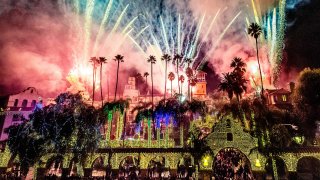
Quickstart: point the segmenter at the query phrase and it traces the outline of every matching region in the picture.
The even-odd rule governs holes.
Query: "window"
[[[24,99],[22,103],[22,107],[27,107],[28,101],[29,100]]]
[[[19,100],[17,99],[15,99],[14,103],[14,107],[17,107],[18,105]]]
[[[32,100],[31,107],[35,107],[36,103],[36,100]]]
[[[282,95],[282,101],[285,102],[287,101],[287,99],[286,95]]]
[[[33,93],[33,89],[31,89],[31,93]]]
[[[227,141],[233,141],[233,134],[231,133],[227,133]]]

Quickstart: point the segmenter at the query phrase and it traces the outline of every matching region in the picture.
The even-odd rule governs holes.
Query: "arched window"
[[[36,103],[36,100],[32,100],[31,107],[35,107]]]
[[[22,107],[27,107],[28,101],[29,100],[24,99],[22,103]]]
[[[14,107],[17,107],[18,105],[19,100],[17,99],[15,99],[14,103]]]

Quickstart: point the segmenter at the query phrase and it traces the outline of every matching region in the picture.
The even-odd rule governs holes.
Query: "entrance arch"
[[[103,158],[101,156],[97,158],[96,158],[92,164],[92,177],[102,177],[106,176],[106,171],[105,171]]]
[[[310,156],[305,156],[307,157],[302,157],[302,158],[298,160],[297,167],[297,173],[298,177],[307,177],[310,179],[320,179],[320,160],[314,157]]]
[[[191,155],[187,155],[189,156],[185,156],[180,159],[177,166],[177,174],[178,178],[184,178],[189,179],[189,177],[193,177],[194,175],[195,169],[194,165],[192,161]]]
[[[254,178],[252,173],[251,168],[250,162],[246,155],[239,150],[235,148],[224,148],[219,151],[215,157],[213,163],[213,176],[217,179],[223,179],[227,178],[236,179],[252,179]]]
[[[139,161],[136,157],[132,156],[127,156],[120,162],[119,169],[119,178],[127,178],[135,180],[133,179],[138,179],[140,172],[139,165]]]
[[[62,175],[63,158],[62,156],[55,156],[51,158],[47,161],[46,168],[45,176],[54,177],[61,177]]]
[[[276,164],[278,177],[280,179],[288,179],[288,174],[287,167],[283,159],[277,156],[275,157],[274,158]],[[274,172],[272,164],[272,161],[271,157],[267,159],[266,163],[265,168],[267,175],[268,176],[270,176],[274,178]]]
[[[169,167],[166,167],[166,161],[165,157],[161,156],[157,156],[150,160],[149,164],[148,165],[148,177],[152,179],[170,178],[170,172]]]

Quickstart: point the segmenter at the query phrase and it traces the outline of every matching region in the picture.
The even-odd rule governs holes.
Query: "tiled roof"
[[[280,89],[266,89],[267,93],[270,94],[291,94],[291,92],[282,88]]]

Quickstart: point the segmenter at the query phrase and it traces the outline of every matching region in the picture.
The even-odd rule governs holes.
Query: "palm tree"
[[[188,98],[190,98],[190,79],[191,79],[193,75],[193,71],[192,68],[188,67],[187,66],[186,73],[186,74],[188,78]]]
[[[154,94],[153,93],[153,64],[157,63],[156,62],[156,60],[155,56],[151,56],[153,55],[149,56],[149,59],[147,59],[147,62],[150,63],[151,67],[151,87],[152,85],[151,90],[151,94],[152,100],[151,98],[152,106],[152,110],[154,109],[154,105],[153,98]],[[152,115],[153,127],[154,133],[155,135],[155,123],[153,113]]]
[[[151,82],[152,90],[151,88],[152,101],[152,105],[154,105],[153,100],[153,64],[157,63],[156,62],[156,60],[155,56],[153,56],[151,55],[147,61],[148,62],[150,63],[151,67]]]
[[[223,91],[227,92],[228,96],[230,100],[230,103],[234,94],[234,89],[233,87],[234,83],[234,79],[233,74],[228,72],[229,73],[223,74],[223,75],[222,79],[219,85],[219,91]]]
[[[232,73],[233,75],[234,81],[233,90],[235,95],[236,95],[238,103],[239,103],[242,96],[242,93],[246,91],[247,87],[246,86],[247,81],[244,77],[244,73],[246,72],[245,65],[246,67],[246,63],[243,62],[241,58],[235,57],[232,61],[230,65],[230,67],[234,69]]]
[[[193,95],[192,91],[193,87],[197,84],[197,78],[194,76],[193,76],[189,79],[189,83],[191,87],[191,93],[190,100],[192,100],[192,95]]]
[[[95,89],[96,75],[96,71],[98,63],[98,58],[94,57],[91,57],[89,62],[93,63],[92,64],[93,70],[93,74],[92,78],[93,76],[92,84],[93,82],[92,89],[92,94],[93,92],[92,99],[92,107],[94,102],[95,97],[94,99],[95,93]]]
[[[168,54],[164,54],[161,58],[162,61],[165,61],[165,83],[164,98],[165,101],[166,97],[166,93],[167,87],[166,89],[167,81],[167,64],[170,60],[171,62],[171,56]]]
[[[168,74],[168,78],[171,82],[171,98],[172,96],[172,82],[175,78],[175,76],[173,72],[171,72]]]
[[[255,38],[256,42],[256,49],[257,59],[259,67],[260,78],[261,82],[261,97],[265,96],[264,95],[264,90],[263,86],[262,73],[259,59],[258,46],[258,38],[262,32],[262,30],[260,26],[256,23],[252,23],[249,27],[248,30],[248,34]]]
[[[178,87],[179,93],[180,95],[180,90],[179,75],[179,63],[182,59],[183,57],[184,56],[178,54],[174,55],[174,58],[173,58],[176,64],[176,69],[177,67],[176,72],[177,70],[177,75],[178,79],[177,77],[178,83]]]
[[[116,83],[115,92],[114,101],[116,101],[116,97],[118,85],[118,81],[119,69],[120,62],[124,62],[123,58],[125,57],[119,54],[117,56],[116,54],[114,61],[117,61],[117,70]]]
[[[148,74],[150,73],[146,72],[145,71],[144,76],[146,79],[146,87],[149,87],[148,86],[147,79],[147,77],[150,75]],[[147,94],[146,92],[146,96],[147,98]],[[148,88],[147,88],[147,90],[148,92]]]
[[[182,75],[180,75],[179,80],[181,83],[181,95],[183,93],[182,90],[183,84],[185,80],[185,77]]]
[[[102,74],[103,64],[106,63],[107,63],[107,59],[104,57],[99,57],[99,59],[97,59],[99,64],[100,64],[100,90],[101,100],[102,106],[101,106],[102,108],[104,103],[103,100],[102,83]]]
[[[246,63],[244,62],[243,61],[241,58],[237,57],[235,57],[232,61],[230,65],[230,67],[234,69],[234,72],[238,73],[243,74],[246,72],[245,65],[246,67]]]

